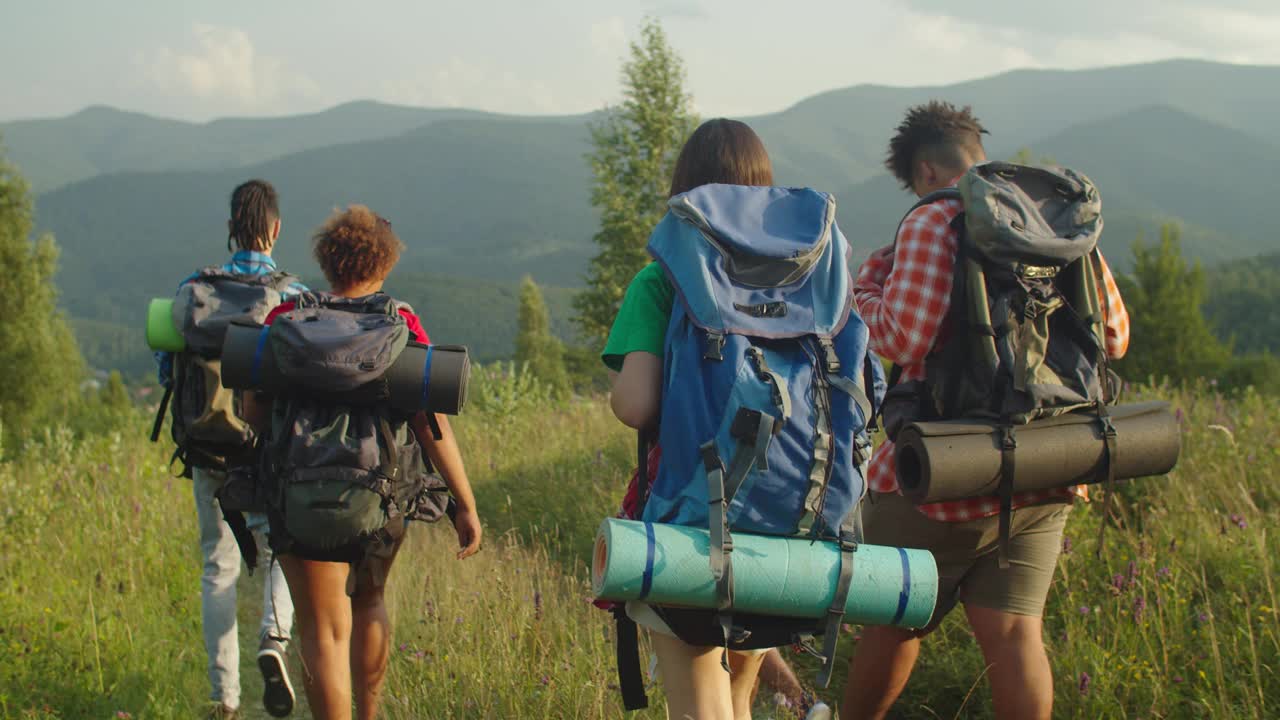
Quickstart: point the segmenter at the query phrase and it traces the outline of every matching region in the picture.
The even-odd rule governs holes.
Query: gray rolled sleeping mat
[[[904,496],[918,504],[998,495],[1001,473],[1001,423],[976,420],[916,422],[903,428],[897,437],[896,456],[899,485]],[[1088,410],[1040,420],[1018,427],[1013,492],[1026,492],[1102,482],[1108,480],[1106,443],[1096,412]],[[1114,478],[1124,479],[1165,474],[1174,467],[1180,454],[1181,432],[1167,402],[1146,402],[1114,406],[1108,409],[1115,428]]]
[[[234,322],[227,328],[222,355],[222,383],[227,388],[282,393],[319,393],[353,405],[383,403],[406,412],[424,411],[453,415],[459,414],[465,405],[469,379],[469,358],[466,346],[428,345],[407,341],[383,370],[381,364],[372,365],[371,377],[360,386],[336,388],[308,381],[308,374],[292,366],[298,364],[298,358],[281,358],[283,343],[271,343],[271,336],[282,326]]]

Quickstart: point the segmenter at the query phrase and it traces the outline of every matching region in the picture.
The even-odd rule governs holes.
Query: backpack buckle
[[[818,341],[823,353],[823,359],[826,369],[829,374],[839,374],[842,366],[833,344],[832,340],[828,337],[820,337]]]
[[[725,336],[721,333],[708,331],[706,335],[706,343],[703,358],[709,360],[722,361],[723,357],[722,351],[726,341]]]

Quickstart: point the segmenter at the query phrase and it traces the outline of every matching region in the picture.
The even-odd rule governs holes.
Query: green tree
[[[1167,224],[1161,228],[1160,241],[1148,247],[1140,237],[1133,246],[1135,261],[1132,276],[1117,277],[1131,320],[1131,341],[1129,353],[1118,365],[1119,371],[1131,380],[1142,381],[1150,377],[1167,377],[1175,382],[1201,377],[1217,377],[1230,362],[1230,350],[1213,333],[1201,310],[1205,295],[1204,271],[1198,261],[1189,265],[1181,252],[1179,227]]]
[[[84,365],[75,339],[57,305],[57,293],[54,280],[59,252],[53,237],[47,233],[32,241],[33,211],[27,184],[16,168],[0,154],[0,427],[4,428],[7,442],[18,429],[28,429],[65,411],[78,396]]]
[[[521,285],[518,315],[518,333],[516,339],[516,363],[525,367],[537,378],[549,386],[554,396],[562,397],[568,393],[569,383],[565,362],[565,354],[563,343],[551,333],[549,313],[540,289],[530,276],[525,276]]]
[[[677,154],[697,122],[685,84],[683,63],[668,43],[665,32],[656,20],[648,20],[642,27],[639,41],[630,45],[630,57],[621,68],[624,99],[621,106],[606,108],[601,120],[590,127],[594,151],[588,156],[593,175],[590,203],[600,211],[600,228],[593,238],[600,252],[591,260],[586,289],[575,297],[576,320],[587,342],[601,349],[630,279],[650,260],[644,250],[649,234],[665,212],[665,203]]]

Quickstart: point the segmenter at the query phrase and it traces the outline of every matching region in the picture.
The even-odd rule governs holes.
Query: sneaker
[[[207,720],[238,720],[239,714],[237,709],[215,701],[210,707],[207,716]]]
[[[805,720],[832,720],[832,712],[830,707],[823,702],[817,700],[805,716]]]
[[[261,640],[257,661],[264,680],[263,705],[267,712],[274,717],[286,717],[291,714],[295,703],[295,695],[285,666],[286,640],[268,636]]]

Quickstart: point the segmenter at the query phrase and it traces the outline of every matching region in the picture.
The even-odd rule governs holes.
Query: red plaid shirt
[[[903,380],[924,379],[924,359],[933,350],[949,307],[958,237],[949,224],[963,208],[959,200],[943,200],[914,210],[903,222],[894,245],[875,251],[860,268],[854,288],[855,303],[870,331],[871,348],[881,356],[903,367]],[[1116,359],[1124,355],[1129,341],[1129,318],[1113,276],[1103,260],[1099,295],[1104,298],[1107,353]],[[922,505],[918,508],[933,520],[959,522],[999,514],[999,501],[995,496]],[[868,483],[871,490],[884,493],[898,490],[893,443],[886,441],[876,450],[870,465]],[[1085,485],[1072,488],[1023,493],[1013,496],[1014,508],[1056,497],[1088,496]]]

